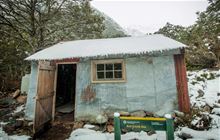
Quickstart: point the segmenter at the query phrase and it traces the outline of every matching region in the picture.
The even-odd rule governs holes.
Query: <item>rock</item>
[[[99,128],[101,127],[97,125],[96,124],[94,128],[91,128],[91,130],[99,131],[103,131]]]
[[[141,110],[139,111],[135,111],[129,114],[132,116],[137,117],[145,117],[146,115],[145,111]]]
[[[220,96],[220,92],[219,93],[218,91],[217,96]]]
[[[178,137],[184,139],[188,139],[193,138],[191,135],[183,132],[177,136],[180,136]]]
[[[154,117],[154,113],[146,111],[145,113],[147,117]]]
[[[125,111],[121,111],[119,112],[120,116],[130,116],[130,113]]]
[[[24,104],[26,102],[27,96],[20,96],[18,97],[17,97],[16,101],[21,104]]]
[[[20,90],[18,89],[13,93],[12,98],[15,99],[20,95]]]
[[[210,113],[211,111],[211,110],[210,106],[206,105],[205,105],[203,109],[204,112],[206,112]]]
[[[94,125],[86,124],[82,127],[84,128],[89,129],[91,129],[95,127]]]
[[[200,89],[197,91],[199,95],[195,98],[198,98],[203,97],[205,93],[203,93],[205,92]]]
[[[3,129],[4,131],[10,134],[11,134],[16,130],[15,125],[9,124],[8,124],[4,126]]]
[[[175,110],[174,112],[177,117],[184,117],[185,114],[182,112]]]
[[[73,129],[75,129],[82,128],[84,124],[83,122],[74,122]]]
[[[114,126],[112,125],[107,125],[107,132],[111,133],[114,132]]]
[[[102,124],[107,122],[108,120],[107,116],[99,114],[96,118],[97,123]]]
[[[219,98],[218,103],[220,103],[220,99]]]
[[[24,116],[24,112],[22,111],[14,113],[11,115],[15,118],[19,118]]]
[[[21,120],[16,120],[15,124],[15,128],[19,128],[23,126],[23,121]]]
[[[155,134],[157,133],[153,130],[149,131],[146,133],[150,136],[154,134]]]

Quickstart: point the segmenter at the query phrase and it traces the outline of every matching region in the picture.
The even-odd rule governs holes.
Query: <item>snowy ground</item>
[[[28,140],[32,137],[25,135],[18,135],[20,136],[16,135],[12,135],[10,136],[2,130],[2,126],[8,124],[4,122],[0,122],[0,140]],[[12,114],[17,113],[23,110],[24,110],[24,105],[20,105],[22,106],[19,106],[15,109],[17,110],[14,110]]]
[[[186,134],[190,134],[193,138],[187,140],[206,140],[210,139],[215,140],[220,140],[220,71],[213,71],[203,70],[199,71],[187,72],[188,78],[188,82],[189,94],[192,107],[200,110],[200,114],[203,114],[211,119],[210,129],[201,131],[191,129],[187,127],[179,127],[179,129],[175,131],[175,140],[182,140],[177,136],[184,133]],[[68,140],[114,140],[114,133],[104,133],[97,131],[91,130],[92,126],[90,125],[85,125],[84,128],[77,129],[72,132]],[[134,133],[136,132],[130,132],[122,135],[122,140],[129,140],[133,139],[144,140],[165,140],[165,132],[157,132],[149,137],[146,132]],[[26,140],[31,137],[25,135],[19,136],[15,135],[11,136],[7,136],[9,135],[3,131],[1,126],[5,124],[0,123],[0,140]],[[201,116],[195,116],[191,123],[197,127],[204,125],[201,123]],[[14,112],[14,113],[18,112],[23,109],[23,106],[19,106]]]
[[[0,140],[30,140],[28,139],[32,137],[29,136],[23,135],[20,136],[16,135],[12,135],[10,136],[2,130],[2,127],[0,127]]]
[[[202,70],[200,71],[187,72],[188,78],[188,83],[189,93],[191,104],[193,108],[197,108],[202,111],[200,113],[210,117],[211,120],[210,129],[202,131],[194,130],[187,127],[181,127],[175,131],[175,140],[182,140],[177,136],[184,133],[189,134],[193,137],[188,140],[206,140],[211,139],[216,140],[220,140],[220,101],[219,103],[220,97],[220,71],[214,71]],[[98,131],[91,130],[87,127],[85,127],[80,129],[74,130],[71,134],[68,140],[114,140],[114,134],[107,133],[103,133]],[[138,133],[132,132],[122,135],[122,140],[138,139],[139,140],[165,140],[165,132],[158,132],[150,136],[143,132]],[[198,116],[195,116],[191,123],[198,127],[202,125],[200,121],[202,119]]]

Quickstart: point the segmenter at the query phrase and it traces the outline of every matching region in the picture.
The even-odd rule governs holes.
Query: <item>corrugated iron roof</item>
[[[163,51],[167,51],[185,47],[187,46],[183,44],[170,38],[158,34],[156,35],[148,35],[140,37],[127,37],[117,38],[97,39],[85,40],[81,40],[62,42],[40,51],[26,58],[25,60],[57,60],[69,58],[78,58],[93,57],[102,56],[128,54],[142,54],[152,52]]]

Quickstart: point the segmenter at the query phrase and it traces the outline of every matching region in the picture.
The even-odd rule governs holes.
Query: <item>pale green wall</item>
[[[95,121],[96,116],[99,114],[112,114],[112,112],[121,110],[128,111],[142,110],[151,111],[157,113],[158,115],[162,115],[171,111],[177,108],[176,99],[177,101],[177,95],[175,73],[173,55],[168,56],[154,57],[142,57],[124,58],[126,69],[126,75],[127,81],[124,83],[105,83],[91,84],[91,60],[81,61],[77,66],[76,105],[76,110],[75,114],[77,120],[87,119]],[[96,93],[96,100],[91,103],[86,103],[81,100],[81,94],[83,89],[89,85],[91,85]]]
[[[111,114],[115,111],[121,111],[119,110],[127,111],[132,112],[130,111],[140,110],[151,111],[159,115],[170,112],[177,108],[177,95],[175,73],[173,55],[166,55],[168,56],[152,57],[143,56],[141,57],[133,57],[124,58],[126,69],[126,75],[127,81],[123,83],[113,83],[91,84],[91,60],[87,59],[81,60],[77,65],[76,90],[76,103],[75,118],[78,120],[86,120],[95,121],[98,114]],[[36,96],[37,88],[37,62],[32,62],[29,88],[26,106],[25,114],[26,118],[32,120],[34,117],[35,100],[34,97]],[[88,103],[82,102],[81,97],[82,90],[86,88],[89,85],[91,85],[96,93],[96,98],[94,102]]]

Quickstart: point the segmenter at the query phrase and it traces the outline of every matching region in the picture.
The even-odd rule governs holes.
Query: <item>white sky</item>
[[[91,2],[94,7],[103,12],[112,18],[120,25],[124,28],[128,28],[126,27],[137,29],[144,33],[156,32],[159,28],[164,26],[168,22],[173,24],[185,26],[192,25],[195,21],[197,17],[195,13],[198,11],[204,11],[208,5],[208,2],[205,0],[187,0],[183,1],[179,0],[138,0],[101,0],[94,0]]]

